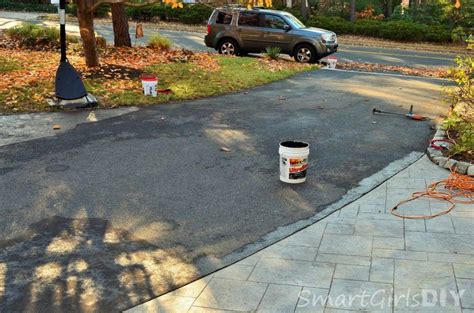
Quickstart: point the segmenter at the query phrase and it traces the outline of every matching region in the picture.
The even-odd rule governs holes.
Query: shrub
[[[447,94],[451,104],[451,109],[456,112],[462,117],[466,117],[466,119],[474,121],[474,57],[466,55],[462,57],[460,56],[456,57],[456,62],[457,66],[449,70],[448,74],[449,79],[456,83],[456,87],[452,88],[447,88],[445,91]]]
[[[474,156],[474,123],[467,121],[456,113],[454,113],[443,122],[443,128],[450,133],[450,137],[454,140],[454,146],[450,148],[449,154],[452,156],[459,154],[466,153]],[[452,138],[453,134],[455,138]]]
[[[59,47],[60,43],[59,40],[60,36],[59,29],[54,27],[45,27],[37,25],[30,23],[22,23],[21,25],[11,28],[7,29],[5,32],[8,36],[17,41],[23,46],[30,48],[39,48],[47,46]],[[67,36],[68,40],[71,42],[78,42],[78,38],[73,36]]]
[[[360,35],[368,36],[373,37],[379,37],[386,38],[386,34],[382,35],[385,29],[385,27],[383,27],[383,22],[382,22],[375,20],[368,19],[365,19],[361,20],[357,20],[354,24],[354,33]]]
[[[127,7],[126,10],[128,16],[135,20],[149,21],[158,17],[161,20],[167,21],[175,20],[187,24],[200,24],[207,21],[213,10],[213,9],[202,4],[187,4],[181,9],[178,8],[174,9],[170,6],[162,3],[158,3],[143,8]]]
[[[340,17],[336,17],[314,16],[307,22],[308,26],[318,27],[327,29],[333,31],[338,34],[350,34],[354,33],[354,26],[351,22]]]
[[[160,50],[165,51],[169,50],[171,48],[172,42],[169,38],[159,34],[156,34],[149,38],[147,46],[148,47]]]
[[[264,54],[267,57],[274,60],[278,59],[279,55],[280,57],[281,49],[278,47],[266,47]]]
[[[100,5],[94,10],[94,16],[97,17],[106,17],[111,12],[111,8],[109,4],[105,3]],[[67,5],[66,10],[67,13],[72,16],[77,16],[77,7],[75,3],[73,3]]]
[[[443,127],[454,141],[454,145],[449,152],[451,156],[461,154],[474,161],[474,71],[474,57],[468,56],[461,57],[459,55],[456,59],[457,66],[449,70],[449,79],[456,83],[456,87],[446,88],[445,91],[451,103],[451,115],[443,122]]]
[[[150,21],[153,17],[158,17],[161,19],[165,19],[166,15],[164,9],[164,5],[160,3],[156,4],[154,4],[149,6],[143,7],[126,7],[125,9],[128,17],[129,17],[134,20],[146,21]]]
[[[411,17],[411,20],[418,23],[430,25],[443,23],[446,21],[446,17],[443,11],[443,5],[438,2],[427,2],[422,5],[405,8],[405,13]]]
[[[451,37],[451,31],[446,26],[442,25],[434,25],[430,26],[425,26],[424,33],[425,35],[423,40],[425,41],[432,42],[437,42],[441,43],[445,42],[449,42],[452,40]]]
[[[394,20],[386,21],[371,19],[365,19],[357,20],[353,23],[340,17],[327,17],[317,16],[312,18],[308,21],[308,25],[328,29],[339,34],[353,34],[402,41],[419,41],[442,42],[449,42],[451,39],[451,33],[447,27],[440,25],[432,25],[430,26],[413,22],[408,20]]]
[[[27,3],[19,3],[10,1],[6,1],[0,0],[0,9],[11,11],[17,11],[34,12],[38,12],[53,13],[57,12],[57,7],[54,5],[49,4]]]
[[[451,38],[453,42],[458,43],[464,43],[468,37],[463,27],[459,26],[458,26],[451,31]]]
[[[207,21],[212,13],[213,9],[207,6],[200,4],[196,4],[194,5],[186,6],[182,9],[176,9],[181,13],[178,17],[179,21],[186,24],[200,24]]]
[[[425,30],[426,26],[408,21],[390,21],[388,22],[382,22],[379,37],[395,40],[404,41],[424,41]]]

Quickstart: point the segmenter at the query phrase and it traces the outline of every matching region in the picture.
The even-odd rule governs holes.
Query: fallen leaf
[[[231,150],[229,148],[225,147],[221,147],[220,150],[224,152],[230,152]]]
[[[61,126],[57,124],[54,124],[53,126],[53,130],[57,130],[61,129]]]
[[[94,112],[95,111],[91,111],[87,117],[87,120],[91,122],[97,122],[97,118]]]

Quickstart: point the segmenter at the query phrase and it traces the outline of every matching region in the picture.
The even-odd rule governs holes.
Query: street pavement
[[[447,109],[439,97],[442,80],[325,70],[300,74],[288,79],[246,91],[217,97],[140,108],[134,112],[94,122],[85,122],[60,134],[7,145],[0,147],[0,279],[1,311],[33,311],[40,307],[45,310],[75,311],[79,307],[97,311],[114,311],[132,307],[238,260],[314,222],[326,210],[353,200],[383,181],[388,175],[364,184],[364,179],[378,173],[395,161],[425,150],[432,132],[429,121],[413,121],[400,116],[372,115],[372,108],[404,113],[414,104],[416,113],[436,118]],[[278,142],[291,139],[302,140],[311,143],[309,178],[304,185],[290,186],[278,181]],[[414,162],[413,155],[406,162]]]
[[[454,66],[454,62],[455,54],[442,52],[438,53],[409,50],[382,48],[357,46],[351,45],[341,45],[339,51],[334,55],[345,61],[364,62],[390,65],[420,67],[432,67],[437,68]],[[174,46],[178,48],[184,48],[189,50],[215,52],[214,49],[207,48],[204,44],[204,33],[177,31],[160,29],[151,24],[145,24],[144,37],[137,40],[132,39],[133,44],[146,45],[150,37],[157,33],[162,34],[172,39]],[[21,13],[0,11],[0,29],[5,29],[17,25],[22,21],[26,21],[51,26],[57,26],[56,22],[38,19],[38,13]],[[100,22],[95,25],[96,33],[105,38],[109,43],[113,43],[113,34],[112,25],[104,22]],[[68,33],[79,36],[79,29],[77,25],[71,23],[67,25]],[[130,33],[135,35],[135,23],[130,23]]]
[[[449,171],[439,167],[424,157],[359,199],[308,227],[236,263],[174,291],[126,311],[128,313],[163,312],[169,313],[254,312],[260,313],[321,312],[413,312],[466,313],[474,311],[474,205],[457,204],[455,209],[448,214],[433,219],[419,220],[402,219],[390,214],[390,209],[400,201],[410,197],[413,192],[422,191],[431,183],[447,178]],[[446,209],[449,203],[431,199],[422,199],[400,206],[398,212],[405,215],[435,214]]]

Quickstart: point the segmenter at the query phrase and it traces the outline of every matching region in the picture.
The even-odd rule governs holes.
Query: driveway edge
[[[423,157],[424,153],[414,151],[401,159],[394,161],[378,172],[360,181],[358,186],[350,190],[338,201],[330,205],[322,211],[317,213],[311,217],[285,226],[282,226],[269,233],[256,242],[245,246],[238,250],[224,257],[221,262],[226,267],[236,262],[253,254],[266,247],[284,239],[301,230],[323,219],[338,210],[339,210],[358,199],[380,185],[385,181],[411,165]],[[215,265],[216,260],[212,260],[213,264]]]

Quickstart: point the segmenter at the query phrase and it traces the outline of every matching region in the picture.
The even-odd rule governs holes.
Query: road
[[[354,46],[341,46],[336,56],[345,61],[351,61],[375,63],[392,65],[426,67],[449,67],[453,65],[455,54],[426,52],[409,50],[381,48]],[[137,41],[137,44],[145,45],[149,37],[158,32],[172,39],[175,47],[185,48],[190,50],[199,51],[207,51],[214,52],[214,50],[206,47],[203,42],[204,33],[187,32],[158,29],[151,24],[145,25],[145,36]],[[47,25],[57,25],[57,23],[38,19],[38,14],[34,13],[26,13],[4,12],[0,11],[0,29],[4,29],[18,24],[22,21],[27,21]],[[102,36],[109,42],[113,42],[112,25],[104,23],[97,23],[95,27],[97,33]],[[68,24],[67,29],[70,34],[79,35],[79,30],[76,24]],[[129,31],[133,34],[135,33],[133,22]]]
[[[4,291],[0,311],[85,311],[110,312],[125,309],[186,283],[234,261],[305,225],[305,221],[347,195],[359,196],[363,193],[354,189],[365,179],[365,186],[374,187],[381,181],[366,179],[414,151],[423,152],[432,133],[428,121],[414,121],[398,116],[372,116],[372,107],[405,113],[413,103],[416,112],[434,117],[446,110],[439,100],[440,80],[323,70],[300,74],[288,79],[243,92],[216,97],[149,107],[94,123],[85,123],[53,137],[41,138],[0,147],[0,285]],[[294,186],[281,183],[278,179],[278,143],[290,139],[304,140],[311,144],[309,177],[305,184]],[[220,151],[224,145],[230,152]]]

